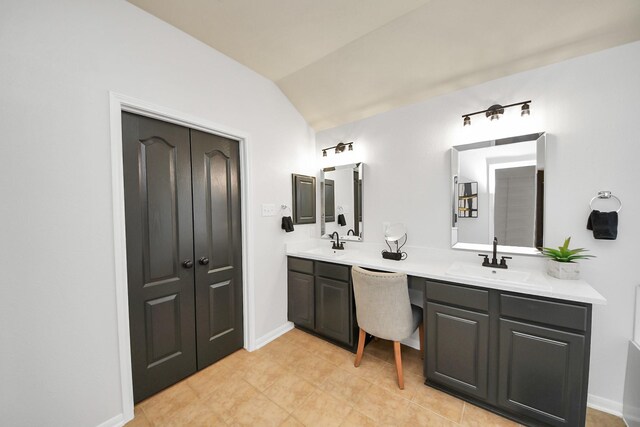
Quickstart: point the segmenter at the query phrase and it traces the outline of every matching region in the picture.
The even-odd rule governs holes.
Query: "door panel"
[[[352,343],[350,331],[350,310],[349,283],[340,281],[333,280],[317,276],[316,279],[316,331],[324,335],[350,345]]]
[[[191,130],[193,196],[194,248],[196,261],[195,270],[196,318],[197,330],[198,368],[202,368],[241,348],[243,344],[242,297],[242,263],[239,160],[239,143],[227,138],[198,131]]]
[[[296,324],[313,330],[315,326],[315,307],[314,276],[309,274],[305,274],[293,271],[288,271],[288,320]]]
[[[580,395],[582,390],[583,360],[585,337],[581,335],[500,318],[500,355],[498,393],[498,403],[512,412],[528,416],[553,426],[580,425],[582,404],[575,404],[581,401]]]
[[[125,209],[127,244],[129,311],[134,392],[134,400],[138,402],[194,372],[196,368],[193,280],[193,270],[182,266],[184,260],[193,260],[193,236],[190,161],[189,130],[179,126],[124,112],[122,116],[123,138],[123,162],[125,189]]]
[[[487,314],[479,313],[434,303],[427,302],[427,365],[427,378],[468,394],[479,398],[486,399],[488,394],[488,355],[489,333],[489,318]]]

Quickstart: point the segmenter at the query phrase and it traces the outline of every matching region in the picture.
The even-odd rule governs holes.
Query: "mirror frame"
[[[364,170],[364,163],[360,162],[327,167],[320,170],[320,197],[321,201],[320,205],[321,213],[320,211],[321,239],[332,239],[325,232],[326,228],[325,221],[325,173],[340,170],[344,170],[348,169],[355,170],[359,170],[359,179],[362,183],[359,188],[360,192],[361,202],[360,214],[359,217],[363,219],[364,196],[363,192]],[[340,236],[340,240],[356,242],[362,242],[364,237],[363,226],[359,230],[359,236]],[[356,206],[357,202],[354,200],[353,210],[354,222],[358,219],[356,217],[357,211]]]
[[[547,161],[546,154],[546,131],[523,135],[454,146],[451,149],[451,224],[451,247],[454,249],[469,250],[483,252],[491,252],[493,248],[491,243],[484,244],[459,242],[457,238],[457,191],[459,171],[459,165],[458,156],[460,152],[496,146],[532,141],[536,141],[536,170],[545,170]],[[527,247],[498,245],[500,253],[506,253],[530,255],[541,255],[540,249],[536,247]],[[544,207],[546,206],[546,191],[544,191],[541,203],[542,205],[542,220],[540,224],[542,229],[542,242],[541,246],[544,246],[546,223],[546,215]],[[539,156],[542,151],[542,157]]]

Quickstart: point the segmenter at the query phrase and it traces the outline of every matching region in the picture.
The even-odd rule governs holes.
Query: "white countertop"
[[[345,250],[332,253],[330,240],[312,239],[307,241],[293,242],[286,244],[286,255],[347,265],[354,265],[388,271],[401,272],[409,275],[481,287],[572,301],[594,304],[606,304],[606,299],[584,280],[561,280],[546,275],[544,260],[540,257],[515,256],[509,263],[509,270],[528,273],[526,283],[516,283],[479,277],[464,277],[448,273],[453,264],[462,265],[481,265],[481,258],[472,252],[412,247],[402,249],[409,254],[406,260],[398,261],[383,259],[380,253],[384,246],[361,243],[347,242]],[[326,253],[310,253],[318,248]]]

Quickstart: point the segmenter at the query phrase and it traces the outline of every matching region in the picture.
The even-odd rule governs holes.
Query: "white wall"
[[[316,174],[314,135],[307,124],[273,83],[122,0],[83,1],[79,0],[48,1],[3,0],[0,15],[0,196],[0,267],[0,425],[95,426],[122,413],[117,346],[108,91],[114,91],[232,128],[249,135],[251,188],[249,211],[249,255],[256,300],[254,341],[286,323],[286,267],[284,241],[310,237],[316,226],[296,226],[296,232],[285,234],[280,228],[280,217],[261,218],[261,203],[291,204],[291,172]]]
[[[608,299],[608,306],[594,306],[590,385],[591,402],[621,412],[627,344],[632,335],[634,287],[640,280],[637,270],[640,223],[637,219],[640,209],[638,165],[640,154],[640,42],[627,45],[490,82],[319,133],[316,137],[318,148],[332,145],[341,140],[354,140],[360,159],[368,164],[364,191],[366,242],[382,242],[382,221],[401,221],[408,224],[410,244],[441,248],[450,247],[449,148],[454,145],[540,131],[548,132],[548,162],[546,170],[546,244],[559,245],[566,236],[572,236],[572,245],[590,248],[598,258],[582,263],[583,277]],[[589,200],[600,190],[610,190],[621,199],[624,205],[620,215],[619,235],[616,241],[594,240],[586,227]],[[520,118],[517,108],[508,109],[500,121],[491,123],[483,117],[473,117],[471,126],[463,127],[461,115],[499,103],[505,104],[532,99],[530,118]],[[517,266],[519,261],[516,257],[510,264]]]

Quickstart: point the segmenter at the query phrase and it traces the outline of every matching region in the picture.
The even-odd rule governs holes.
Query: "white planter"
[[[551,276],[559,279],[572,280],[576,280],[580,278],[579,264],[574,262],[559,262],[552,259],[548,260],[547,273]]]

